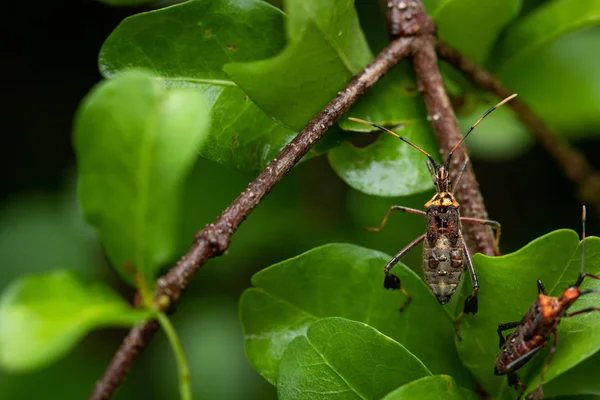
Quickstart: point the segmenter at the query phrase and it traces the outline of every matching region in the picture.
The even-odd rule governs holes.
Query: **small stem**
[[[157,311],[155,315],[157,320],[162,328],[165,332],[175,355],[178,369],[179,379],[179,383],[181,400],[192,400],[192,394],[190,382],[190,373],[186,357],[176,332],[169,318],[162,311]]]

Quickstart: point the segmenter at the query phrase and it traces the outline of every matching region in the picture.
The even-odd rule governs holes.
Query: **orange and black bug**
[[[578,278],[574,284],[566,289],[559,298],[548,296],[542,281],[537,280],[538,292],[538,299],[534,302],[525,315],[520,321],[500,324],[497,331],[500,339],[500,351],[496,359],[494,370],[495,375],[507,375],[509,384],[516,388],[521,387],[522,389],[518,397],[520,400],[526,387],[517,376],[516,371],[527,363],[536,353],[547,345],[551,335],[553,337],[553,343],[544,367],[537,390],[533,392],[533,398],[543,398],[541,383],[557,346],[557,334],[556,329],[562,318],[573,316],[594,311],[600,311],[600,307],[591,307],[570,313],[566,313],[568,309],[580,296],[592,293],[600,293],[600,291],[590,289],[580,290],[580,286],[586,277],[600,280],[600,277],[590,274],[586,274],[584,269],[585,249],[584,243],[585,237],[585,229],[586,209],[583,205],[582,217],[581,268]],[[505,338],[501,332],[512,328],[516,329]]]
[[[401,311],[407,306],[411,299],[410,295],[401,285],[400,279],[389,272],[407,253],[420,243],[425,242],[423,252],[425,280],[440,304],[445,305],[456,290],[465,269],[469,270],[473,287],[473,293],[465,301],[463,310],[455,320],[455,327],[457,327],[457,321],[466,313],[476,314],[478,308],[477,295],[479,288],[477,276],[468,250],[464,242],[461,229],[461,223],[475,223],[488,225],[496,228],[496,248],[500,234],[500,224],[495,221],[461,217],[459,213],[459,204],[454,197],[454,192],[467,164],[463,164],[455,183],[451,185],[449,174],[449,168],[453,153],[480,122],[495,109],[514,98],[517,94],[513,94],[490,109],[476,121],[454,147],[443,164],[438,165],[432,156],[419,147],[386,128],[370,122],[354,118],[348,118],[353,121],[374,126],[396,137],[419,151],[428,157],[427,165],[436,189],[436,194],[425,205],[426,211],[419,210],[396,205],[391,206],[378,228],[366,228],[371,231],[381,231],[393,211],[401,211],[426,216],[427,220],[426,233],[414,240],[389,261],[385,267],[384,287],[388,289],[399,289],[406,295],[407,299],[400,309]]]

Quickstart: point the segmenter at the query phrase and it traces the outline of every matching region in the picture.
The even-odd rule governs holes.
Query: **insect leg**
[[[517,327],[520,323],[520,321],[514,321],[516,322],[502,323],[498,325],[497,334],[498,332],[500,342],[499,347],[500,347],[504,344],[505,340],[505,339],[502,333],[503,331]]]
[[[526,385],[521,381],[516,372],[509,372],[507,375],[508,385],[517,389],[521,386],[521,391],[518,396],[517,400],[521,399],[526,389]]]
[[[406,306],[408,305],[411,300],[411,297],[406,290],[402,288],[400,279],[395,275],[391,274],[390,271],[400,260],[403,257],[411,250],[421,242],[425,239],[426,234],[423,234],[405,247],[389,261],[386,265],[384,270],[385,274],[384,287],[387,289],[394,289],[401,290],[403,294],[408,298],[402,306],[401,305],[400,311],[403,311]]]
[[[538,290],[538,294],[542,294],[547,295],[547,290],[546,292],[545,286],[542,280],[538,280],[537,282]]]
[[[464,316],[462,315],[470,313],[473,314],[477,313],[478,307],[478,300],[477,296],[479,289],[478,277],[475,271],[469,251],[463,238],[461,232],[460,237],[463,244],[465,259],[473,287],[473,291],[472,295],[468,296],[464,303],[463,310],[459,314],[454,321],[455,330],[458,340],[462,340],[459,332],[458,325],[459,320]]]
[[[391,215],[392,211],[401,211],[414,214],[426,216],[426,212],[424,211],[406,207],[395,205],[391,205],[386,214],[379,227],[375,228],[365,228],[365,230],[374,232],[378,232],[383,230],[384,226]]]
[[[568,313],[564,316],[567,317],[572,317],[576,315],[582,314],[595,311],[600,311],[600,307],[589,307],[572,313]]]
[[[499,243],[501,232],[501,225],[499,222],[492,220],[486,220],[482,219],[465,217],[460,217],[461,223],[475,223],[483,225],[487,225],[495,229],[495,251],[496,255],[500,255],[499,248]]]
[[[464,162],[460,169],[454,184],[453,185],[452,189],[451,194],[454,195],[460,181],[467,166],[469,162],[469,161],[468,157]]]
[[[557,334],[555,329],[553,332],[553,344],[551,348],[544,367],[540,376],[540,380],[537,389],[534,391],[543,393],[542,390],[542,382],[544,378],[546,372],[549,366],[553,356],[556,350],[557,344]]]

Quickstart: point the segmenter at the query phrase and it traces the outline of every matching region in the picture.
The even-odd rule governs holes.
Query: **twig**
[[[392,67],[410,54],[412,38],[400,38],[389,45],[327,105],[323,111],[314,118],[297,137],[285,147],[282,151],[218,218],[195,236],[194,244],[185,256],[165,275],[158,279],[156,297],[160,303],[176,301],[189,283],[194,273],[208,260],[221,254],[228,248],[232,235],[257,205],[308,151],[312,146],[352,105]],[[151,322],[133,328],[124,340],[100,381],[98,381],[90,398],[94,400],[109,399],[120,384],[136,358],[148,342],[157,328],[157,323]]]
[[[531,132],[554,159],[560,167],[567,178],[579,187],[579,195],[583,203],[594,204],[596,211],[600,214],[600,173],[592,169],[585,156],[563,139],[559,137],[526,105],[518,98],[508,103],[522,123],[529,128]],[[437,41],[436,49],[439,56],[462,72],[476,84],[483,89],[492,92],[501,99],[513,93],[488,71],[471,61],[444,42]]]
[[[448,97],[445,91],[438,65],[434,45],[434,26],[424,9],[421,1],[400,2],[405,5],[398,8],[400,13],[392,14],[403,21],[402,32],[419,32],[413,44],[413,65],[416,75],[419,90],[422,94],[432,128],[436,136],[442,154],[446,156],[461,138],[460,132]],[[461,213],[472,218],[488,219],[487,213],[479,187],[472,168],[470,162],[463,174],[460,184],[456,192],[457,198],[461,205]],[[495,240],[491,229],[483,225],[471,224],[465,227],[468,239],[473,249],[484,254],[495,255]],[[467,157],[464,145],[454,152],[451,171],[454,178]]]

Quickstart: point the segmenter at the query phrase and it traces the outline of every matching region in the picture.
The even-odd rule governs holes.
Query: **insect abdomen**
[[[441,304],[446,304],[452,295],[456,290],[460,281],[462,273],[465,269],[464,258],[464,253],[462,247],[457,248],[446,235],[439,235],[433,246],[427,241],[424,242],[424,278],[433,293]]]

